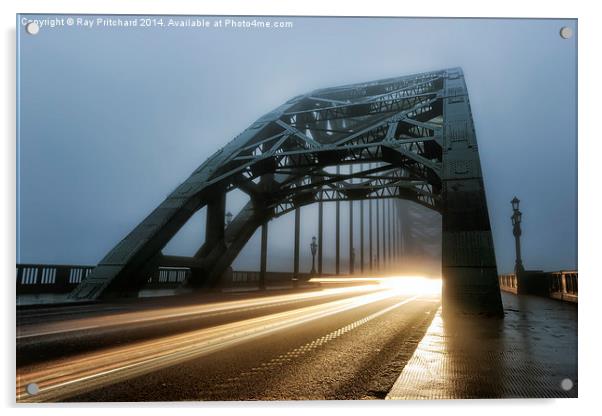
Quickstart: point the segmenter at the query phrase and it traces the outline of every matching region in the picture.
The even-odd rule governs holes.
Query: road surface
[[[17,398],[18,402],[63,401],[144,401],[223,400],[372,399],[385,397],[418,344],[440,304],[440,281],[405,280],[392,284],[355,285],[285,293],[229,295],[200,304],[181,302],[174,299],[135,303],[84,306],[22,311],[18,316],[17,341]]]

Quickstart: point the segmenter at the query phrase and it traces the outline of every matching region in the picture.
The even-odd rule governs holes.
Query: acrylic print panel
[[[16,401],[21,402],[191,401],[382,399],[541,398],[578,396],[577,355],[576,20],[94,15],[18,15],[17,300]]]

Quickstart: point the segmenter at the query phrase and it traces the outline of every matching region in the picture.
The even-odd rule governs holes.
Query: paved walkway
[[[555,300],[530,296],[519,296],[503,293],[505,320],[478,318],[455,320],[442,317],[439,310],[412,357],[389,393],[386,399],[411,399],[510,398],[548,398],[577,397],[577,306]]]

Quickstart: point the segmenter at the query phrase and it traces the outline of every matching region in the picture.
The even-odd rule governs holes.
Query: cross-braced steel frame
[[[318,202],[394,198],[407,199],[442,213],[443,226],[442,245],[444,288],[444,303],[448,309],[460,306],[464,309],[484,310],[498,314],[502,312],[495,260],[476,140],[463,73],[459,68],[445,70],[319,90],[295,97],[258,120],[206,161],[104,257],[94,270],[70,296],[81,300],[135,292],[145,281],[149,271],[159,266],[184,265],[193,268],[193,284],[206,287],[215,284],[256,230],[270,220],[305,205]],[[194,213],[207,206],[206,240],[193,257],[187,258],[162,255],[161,250]],[[225,228],[224,223],[226,193],[236,188],[249,195],[250,201]],[[336,166],[353,165],[345,174]]]

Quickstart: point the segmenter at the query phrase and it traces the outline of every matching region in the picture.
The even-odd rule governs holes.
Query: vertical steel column
[[[266,219],[262,226],[261,233],[261,244],[260,265],[259,290],[265,290],[266,288],[267,256],[268,228],[269,219]],[[273,175],[263,175],[260,182],[264,188],[273,180]],[[262,152],[266,150],[265,147],[265,143],[262,146]]]
[[[265,290],[266,286],[266,280],[267,258],[267,250],[268,228],[268,220],[262,225],[261,232],[261,246],[260,265],[259,288],[261,290]]]
[[[409,225],[410,224],[409,219],[408,207],[406,201],[403,201],[403,203],[400,207],[401,217],[401,229],[402,251],[402,256],[408,256],[412,251],[410,246],[412,242],[411,239],[411,231]]]
[[[353,221],[353,200],[349,200],[349,274],[354,274],[355,256],[354,250]],[[349,172],[350,176],[353,174],[353,166],[349,164]],[[349,180],[351,183],[352,181],[351,177]]]
[[[376,214],[376,262],[375,267],[377,271],[380,270],[380,216],[379,203],[379,199],[376,199],[376,208],[375,206]]]
[[[297,280],[299,273],[299,265],[300,243],[300,208],[295,208],[295,223],[294,228],[295,226],[294,235],[294,265],[293,278]]]
[[[340,203],[338,200],[335,202],[336,216],[336,221],[335,243],[336,247],[335,250],[335,254],[336,274],[339,275],[340,273]],[[340,168],[337,164],[336,170],[337,178],[340,174]],[[341,186],[338,182],[336,186]]]
[[[383,246],[383,268],[386,272],[387,268],[387,255],[386,234],[386,214],[385,210],[386,206],[386,199],[383,199],[382,204],[382,232],[383,242],[382,240]]]
[[[224,237],[225,217],[226,193],[224,192],[217,196],[214,200],[207,204],[207,210],[205,234],[205,243],[202,250],[204,255],[222,241]]]
[[[368,201],[369,207],[368,205],[369,211],[368,210],[369,224],[369,231],[368,229],[369,235],[369,269],[372,273],[374,269],[373,246],[373,210],[372,208],[373,202],[370,198]]]
[[[406,201],[400,201],[399,204],[399,213],[400,225],[399,229],[400,243],[400,256],[403,263],[405,253],[404,229],[404,228],[406,220],[403,215],[403,209],[405,202]]]
[[[360,200],[360,271],[363,276],[364,273],[364,200]],[[364,165],[362,164],[359,169],[363,172],[363,169]]]
[[[392,199],[391,202],[392,228],[391,226],[392,242],[392,252],[393,266],[396,271],[398,268],[397,241],[397,218],[396,220],[395,210],[397,199]]]
[[[318,227],[318,275],[322,274],[323,247],[323,203],[321,200],[318,205],[319,210]]]
[[[383,246],[384,250],[383,259],[385,263],[385,269],[388,273],[389,269],[389,263],[391,259],[389,257],[389,241],[387,237],[389,229],[389,218],[387,214],[388,211],[387,208],[389,201],[388,199],[383,199]]]
[[[387,235],[389,239],[389,267],[390,269],[393,265],[393,226],[392,203],[393,202],[390,198],[387,202],[387,211],[389,215],[388,222],[389,222],[389,226],[387,230]]]
[[[400,231],[401,227],[401,221],[399,209],[400,200],[397,200],[395,206],[395,215],[397,219],[396,233],[397,245],[397,250],[398,262],[401,262],[401,235]]]

